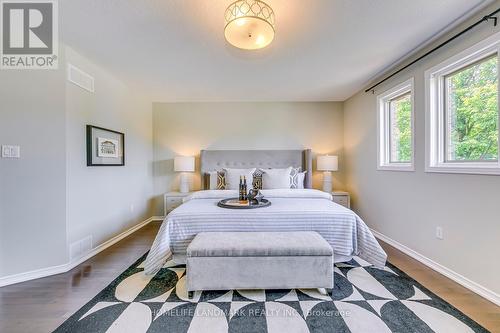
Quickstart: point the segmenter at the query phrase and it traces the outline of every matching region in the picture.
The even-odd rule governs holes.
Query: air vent
[[[92,76],[71,64],[68,64],[68,81],[88,91],[93,93],[94,91],[94,79]]]

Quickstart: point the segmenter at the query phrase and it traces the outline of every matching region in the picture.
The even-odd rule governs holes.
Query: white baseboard
[[[500,306],[500,295],[475,282],[452,270],[428,258],[404,245],[394,240],[375,230],[371,229],[371,230],[375,237],[385,242],[437,272],[445,276],[477,294],[499,306]]]
[[[159,221],[163,220],[163,217],[157,216],[153,216],[121,233],[96,247],[82,257],[76,259],[65,264],[40,269],[7,276],[0,278],[0,287],[36,279],[67,272],[87,260],[133,233],[153,221]]]
[[[68,271],[67,266],[69,264],[61,264],[63,265],[53,266],[49,267],[31,271],[21,273],[7,276],[0,278],[0,287],[6,286],[18,283],[40,278],[58,274]]]
[[[71,261],[66,265],[69,265],[68,271],[73,268],[89,259],[99,253],[123,239],[153,221],[161,220],[164,219],[158,216],[153,216],[142,222],[134,226],[114,237],[94,248],[89,252],[82,257],[76,259],[76,260]]]

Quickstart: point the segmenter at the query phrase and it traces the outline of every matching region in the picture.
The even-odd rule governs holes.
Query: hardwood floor
[[[49,332],[55,329],[67,318],[95,296],[100,291],[148,250],[159,228],[160,223],[152,223],[80,265],[67,273],[0,288],[0,332],[14,333],[19,332]],[[383,242],[382,245],[388,254],[390,262],[411,276],[423,285],[459,309],[485,327],[493,332],[500,333],[500,308],[423,265]]]
[[[146,252],[148,251],[160,226],[160,222],[153,222],[66,273],[0,288],[0,333],[51,332],[91,299]]]

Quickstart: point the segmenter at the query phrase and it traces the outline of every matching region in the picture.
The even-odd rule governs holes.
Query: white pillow
[[[208,172],[209,178],[209,188],[210,190],[214,190],[217,189],[217,185],[218,173],[217,171],[210,171]]]
[[[226,190],[238,190],[239,186],[240,176],[245,176],[247,183],[247,188],[249,191],[252,187],[253,175],[256,170],[255,168],[249,169],[240,169],[224,168],[225,174],[226,186]]]
[[[263,189],[283,189],[290,188],[290,174],[292,170],[292,166],[284,169],[268,169],[262,170],[263,172],[262,179]]]

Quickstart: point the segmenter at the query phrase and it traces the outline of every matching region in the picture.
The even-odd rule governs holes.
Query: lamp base
[[[181,173],[180,178],[180,192],[183,193],[188,193],[189,191],[189,178],[187,173]]]
[[[332,173],[329,171],[325,171],[323,174],[323,191],[329,193],[333,192],[332,191]]]

